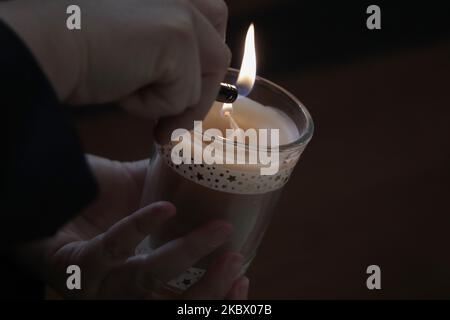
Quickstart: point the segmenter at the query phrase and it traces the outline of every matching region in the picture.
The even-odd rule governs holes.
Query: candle
[[[201,225],[214,219],[223,219],[230,222],[234,228],[231,240],[213,253],[185,272],[168,283],[168,288],[180,292],[187,289],[202,276],[212,261],[227,250],[241,253],[245,260],[242,272],[245,272],[256,253],[257,248],[270,221],[270,217],[283,186],[287,182],[294,167],[312,134],[312,121],[307,110],[290,94],[276,85],[262,78],[256,78],[256,59],[254,49],[254,31],[252,25],[247,35],[243,62],[239,77],[232,69],[227,76],[229,84],[237,81],[237,86],[241,95],[231,106],[215,102],[200,127],[196,126],[191,131],[183,130],[173,136],[174,140],[164,145],[157,145],[157,151],[150,162],[142,199],[142,205],[161,200],[171,201],[177,208],[177,215],[160,230],[142,242],[136,249],[136,253],[147,253],[166,242],[184,235]],[[268,165],[260,162],[256,163],[209,163],[193,161],[203,158],[209,147],[213,146],[217,139],[224,143],[222,151],[226,154],[226,146],[235,145],[225,133],[228,128],[234,130],[238,127],[243,131],[251,129],[262,130],[273,129],[278,130],[277,141],[281,147],[277,155],[277,170],[272,174],[263,175],[260,169]],[[194,143],[187,148],[179,148],[184,140],[178,141],[179,136],[183,136]],[[210,129],[214,129],[221,134],[213,139],[205,133]],[[179,155],[183,161],[174,162],[173,155]],[[267,149],[267,144],[257,147]]]
[[[271,103],[285,93],[272,88],[267,91],[267,85],[259,86],[260,79],[253,90],[260,93],[261,100],[255,101],[250,93],[249,98],[241,98],[234,103],[232,115],[238,125],[244,129],[252,128],[261,129],[280,129],[279,135],[281,147],[279,157],[280,167],[275,175],[261,175],[259,171],[260,164],[253,165],[243,164],[206,164],[184,163],[177,165],[172,162],[171,153],[176,142],[157,146],[157,152],[151,160],[143,193],[142,205],[161,200],[171,201],[177,208],[177,215],[161,230],[145,240],[137,248],[136,253],[149,253],[161,244],[184,235],[199,226],[214,219],[223,219],[230,222],[234,228],[232,239],[224,246],[167,284],[170,289],[181,292],[197,281],[204,273],[211,261],[225,251],[240,252],[245,258],[245,264],[242,273],[246,270],[254,256],[257,248],[269,223],[271,214],[281,191],[312,134],[312,125],[306,110],[288,96],[283,96],[276,105],[268,106],[264,104],[266,95]],[[215,103],[203,122],[205,129],[216,127],[222,131],[230,127],[229,120],[221,115],[221,103]],[[202,141],[202,146],[210,143]],[[292,113],[297,117],[287,116]],[[283,148],[286,143],[289,147]]]

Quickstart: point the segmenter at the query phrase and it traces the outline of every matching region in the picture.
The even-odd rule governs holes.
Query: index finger
[[[100,242],[104,253],[111,262],[122,261],[133,255],[136,247],[144,238],[159,228],[166,221],[175,214],[176,209],[171,203],[162,201],[148,205],[129,216],[121,220],[110,228],[107,232],[103,234]]]

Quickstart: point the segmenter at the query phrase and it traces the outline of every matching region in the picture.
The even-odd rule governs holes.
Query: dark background
[[[250,22],[255,22],[259,74],[285,87],[297,96],[310,110],[316,126],[315,134],[285,190],[277,212],[248,274],[251,280],[250,298],[450,298],[450,60],[450,11],[439,1],[413,3],[409,1],[369,2],[256,0],[248,1],[228,0],[230,12],[228,42],[234,55],[232,66],[239,68],[245,33]],[[120,160],[134,160],[148,157],[152,141],[152,128],[148,122],[128,115],[115,107],[104,107],[93,111],[84,110],[74,114],[85,147],[88,152]],[[369,291],[366,287],[366,267],[372,264],[380,265],[382,273],[382,291]],[[366,8],[370,3],[381,6],[382,29],[371,31],[366,28]]]

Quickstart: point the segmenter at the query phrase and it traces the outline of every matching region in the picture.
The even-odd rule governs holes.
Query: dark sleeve
[[[57,229],[93,200],[97,192],[96,182],[88,166],[77,136],[76,130],[68,115],[60,104],[53,89],[30,52],[13,31],[0,21],[0,98],[2,152],[1,161],[2,179],[0,225],[0,250],[7,249],[18,243],[54,234]]]

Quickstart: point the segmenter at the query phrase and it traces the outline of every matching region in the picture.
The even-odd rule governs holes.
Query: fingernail
[[[214,227],[210,230],[209,235],[209,244],[214,247],[216,247],[222,244],[227,240],[230,235],[232,231],[232,229],[231,225],[227,224],[223,224]]]
[[[165,201],[160,201],[152,204],[154,212],[157,213],[164,213],[171,212],[175,213],[176,209],[174,205],[172,203]]]

